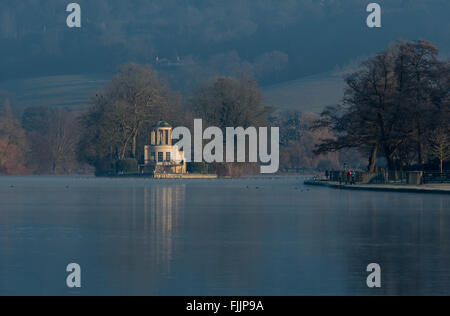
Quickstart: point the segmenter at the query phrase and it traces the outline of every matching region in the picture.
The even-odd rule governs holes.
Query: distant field
[[[55,106],[63,106],[76,107],[85,105],[89,102],[89,98],[92,93],[105,85],[110,76],[108,75],[66,75],[62,76],[57,76],[33,78],[20,80],[13,80],[0,82],[0,97],[7,94],[11,99],[12,103],[22,107],[42,105]],[[288,109],[306,112],[320,112],[325,106],[338,103],[342,99],[344,83],[341,77],[329,75],[320,75],[316,76],[304,78],[263,88],[264,102],[282,109]]]
[[[339,103],[342,100],[345,84],[342,77],[329,75],[318,75],[276,85],[264,88],[264,100],[266,104],[276,105],[280,108],[285,109],[297,110],[303,112],[321,112],[325,106]]]
[[[21,106],[36,106],[40,105],[57,106],[67,106],[71,107],[84,105],[88,103],[90,94],[102,86],[107,82],[107,76],[95,75],[66,75],[64,76],[57,76],[33,78],[20,80],[13,80],[0,82],[0,90],[3,95],[7,95],[12,99],[12,103]]]

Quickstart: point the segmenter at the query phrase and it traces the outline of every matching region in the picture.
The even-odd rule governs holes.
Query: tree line
[[[86,167],[76,159],[76,153],[79,140],[81,136],[81,130],[77,122],[78,113],[63,108],[39,107],[31,107],[24,110],[20,120],[14,115],[8,100],[5,100],[3,110],[0,114],[0,174],[58,174],[81,173],[86,172]]]
[[[367,167],[368,171],[374,171],[378,158],[383,158],[389,170],[412,169],[423,169],[428,164],[432,167],[437,164],[442,172],[444,162],[450,158],[450,105],[449,101],[450,83],[450,65],[448,60],[442,60],[438,58],[439,51],[433,44],[421,40],[412,42],[398,42],[364,62],[359,70],[346,77],[347,87],[342,105],[327,107],[314,125],[314,129],[330,129],[334,135],[318,144],[314,152],[318,155],[350,148],[358,149],[368,160]]]
[[[214,77],[197,88],[193,94],[187,97],[171,90],[167,82],[150,66],[131,63],[122,66],[105,87],[93,95],[91,104],[83,109],[70,109],[54,107],[29,107],[14,116],[8,101],[4,103],[4,110],[0,114],[0,174],[53,174],[94,173],[99,175],[114,174],[121,168],[134,168],[143,161],[144,146],[150,143],[150,129],[157,121],[168,121],[174,126],[183,126],[193,129],[194,118],[201,118],[208,126],[227,127],[241,127],[281,126],[281,169],[313,168],[320,167],[326,168],[339,167],[339,154],[331,154],[319,160],[315,159],[312,150],[321,136],[331,136],[325,131],[312,132],[308,129],[314,121],[315,115],[281,111],[275,108],[264,105],[260,88],[255,80],[244,74],[238,77]],[[258,172],[259,166],[252,164],[198,164],[191,164],[191,172],[213,172],[223,175],[239,176],[246,173]]]
[[[384,158],[389,169],[407,168],[428,163],[443,169],[449,157],[449,62],[438,58],[438,50],[430,43],[423,41],[397,43],[363,63],[358,71],[348,75],[344,101],[341,105],[328,107],[321,115],[282,110],[276,107],[264,105],[260,88],[255,80],[244,74],[237,77],[215,77],[197,87],[191,95],[185,96],[172,90],[166,80],[151,66],[132,63],[123,65],[104,88],[93,95],[91,104],[83,109],[32,107],[14,115],[7,101],[0,116],[0,174],[66,174],[94,172],[98,175],[116,173],[119,166],[130,165],[135,166],[143,160],[144,146],[150,143],[150,129],[157,121],[168,121],[174,126],[192,127],[194,118],[200,118],[209,125],[219,127],[280,126],[280,170],[318,169],[337,169],[346,163],[358,167],[365,158],[369,169],[373,172],[378,158]],[[229,164],[209,166],[211,172],[229,175],[238,175],[258,170],[250,165]],[[204,171],[205,166],[194,166]]]

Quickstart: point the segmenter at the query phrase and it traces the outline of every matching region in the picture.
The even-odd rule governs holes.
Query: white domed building
[[[155,175],[155,176],[167,174],[186,174],[186,161],[184,151],[179,150],[178,146],[173,146],[172,141],[172,128],[169,123],[160,121],[152,127],[150,138],[150,145],[145,146],[144,151],[144,164],[141,168],[141,173]]]

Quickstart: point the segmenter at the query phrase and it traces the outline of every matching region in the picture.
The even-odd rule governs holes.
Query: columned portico
[[[145,146],[144,157],[145,164],[143,167],[144,172],[148,172],[148,170],[153,170],[154,173],[167,173],[182,174],[186,173],[186,160],[184,156],[184,152],[179,150],[178,147],[172,145],[172,127],[166,122],[158,122],[152,129],[150,133],[150,145]]]

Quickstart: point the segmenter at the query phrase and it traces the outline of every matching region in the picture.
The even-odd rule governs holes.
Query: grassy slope
[[[11,99],[13,104],[17,104],[21,107],[41,105],[58,106],[81,106],[87,104],[90,95],[103,86],[108,81],[109,75],[66,75],[64,76],[43,77],[20,80],[13,80],[0,82],[0,95],[8,95]],[[282,109],[297,110],[303,112],[320,112],[324,106],[338,103],[342,98],[344,85],[342,77],[325,74],[300,79],[271,86],[263,87],[264,102]]]
[[[265,103],[273,105],[283,109],[296,110],[302,112],[314,112],[319,113],[325,106],[339,103],[342,99],[345,85],[343,80],[340,76],[324,75],[317,75],[271,86],[263,88]]]
[[[13,104],[23,107],[44,105],[53,106],[62,106],[75,107],[85,105],[89,100],[89,96],[106,83],[108,77],[99,75],[67,75],[63,76],[42,77],[19,80],[13,80],[0,82],[0,90],[6,96],[10,97]]]

